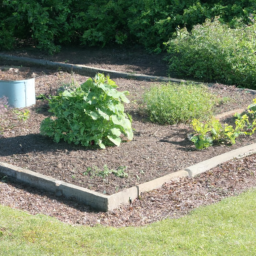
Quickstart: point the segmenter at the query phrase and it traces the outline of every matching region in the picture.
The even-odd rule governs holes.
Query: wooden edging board
[[[256,143],[225,153],[202,162],[188,167],[184,169],[153,180],[124,190],[120,192],[110,195],[106,195],[84,188],[58,180],[54,178],[6,163],[0,162],[0,173],[13,178],[19,181],[27,184],[31,186],[55,193],[56,195],[61,196],[78,201],[101,211],[110,211],[118,207],[123,204],[128,204],[141,195],[141,193],[153,190],[161,187],[165,183],[175,178],[188,177],[193,177],[199,174],[207,171],[221,164],[234,158],[240,158],[251,154],[256,153]]]

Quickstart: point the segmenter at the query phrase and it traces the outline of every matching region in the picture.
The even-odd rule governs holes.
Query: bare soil
[[[138,105],[143,93],[156,82],[130,80],[126,79],[114,79],[119,86],[121,91],[126,90],[130,91],[130,98],[132,103],[125,106],[127,112],[131,114],[133,118],[134,138],[132,142],[122,143],[120,147],[108,147],[105,151],[97,148],[85,148],[80,146],[70,145],[63,142],[56,144],[50,139],[40,135],[40,122],[49,115],[47,103],[42,100],[37,100],[37,104],[29,109],[31,113],[29,119],[24,122],[20,120],[10,111],[3,113],[0,126],[4,128],[0,142],[0,161],[12,164],[74,184],[106,194],[112,194],[137,184],[143,183],[176,171],[231,150],[256,142],[256,136],[246,137],[241,137],[236,144],[231,146],[223,145],[218,145],[202,151],[196,151],[194,145],[186,138],[191,129],[185,124],[163,126],[150,123],[146,116],[141,116]],[[65,72],[32,67],[7,67],[5,62],[0,62],[1,69],[0,76],[6,79],[24,79],[32,76],[36,78],[36,95],[45,94],[54,94],[58,88],[73,81],[80,83],[86,81],[87,77],[75,74],[71,75]],[[228,97],[229,101],[216,107],[216,114],[240,108],[244,108],[250,104],[255,95],[244,90],[239,90],[233,86],[227,86],[219,84],[215,84],[208,89],[220,97]],[[128,177],[124,178],[116,177],[113,173],[105,177],[97,175],[94,171],[87,173],[88,168],[96,168],[103,170],[105,165],[110,169],[117,169],[124,166]]]
[[[121,71],[136,74],[143,74],[159,76],[167,76],[167,62],[163,60],[165,53],[157,54],[150,53],[138,46],[131,46],[130,48],[117,46],[113,48],[109,47],[102,48],[96,47],[81,47],[77,46],[75,47],[63,47],[59,53],[52,55],[47,54],[40,51],[32,47],[27,47],[17,48],[16,50],[8,51],[2,51],[1,53],[23,57],[27,57],[40,59],[44,59],[57,62],[76,64],[90,66],[90,67],[101,68],[109,70]]]

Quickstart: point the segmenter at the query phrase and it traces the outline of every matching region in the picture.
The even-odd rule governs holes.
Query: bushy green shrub
[[[33,38],[37,48],[53,53],[59,51],[61,45],[70,44],[99,45],[103,46],[112,43],[124,44],[139,43],[146,47],[157,51],[161,51],[163,47],[163,43],[176,36],[176,28],[182,28],[186,26],[190,32],[193,25],[204,22],[205,19],[220,15],[223,22],[227,22],[234,27],[239,17],[247,24],[251,23],[250,14],[255,13],[256,7],[256,2],[253,0],[216,0],[212,1],[198,0],[175,1],[165,0],[153,1],[155,0],[142,0],[138,1],[134,0],[99,0],[89,1],[67,0],[11,0],[0,0],[0,49],[9,49],[15,47],[15,43],[21,39],[28,39]]]
[[[129,103],[129,101],[125,95],[129,92],[120,92],[116,90],[117,87],[115,82],[101,74],[97,74],[94,79],[89,79],[78,88],[64,91],[49,99],[49,110],[54,116],[46,118],[41,124],[41,134],[53,138],[56,143],[63,139],[65,142],[79,144],[84,146],[97,145],[104,149],[106,145],[115,145],[119,146],[122,140],[120,137],[122,134],[126,136],[128,140],[132,140],[133,134],[131,124],[131,119],[124,112],[123,102]]]
[[[183,84],[179,85],[173,84],[166,84],[168,85],[154,86],[148,91],[144,95],[144,106],[146,111],[149,115],[151,121],[161,124],[168,124],[185,123],[195,118],[206,119],[212,116],[212,113],[214,105],[217,101],[217,96],[210,94],[206,87],[202,85]]]
[[[169,63],[169,72],[179,77],[193,77],[202,81],[221,82],[227,84],[234,84],[249,88],[255,88],[256,80],[256,57],[255,53],[256,45],[256,24],[249,26],[245,26],[231,30],[227,25],[221,24],[217,19],[213,22],[207,20],[204,24],[195,26],[190,35],[185,29],[180,30],[178,38],[168,41]]]

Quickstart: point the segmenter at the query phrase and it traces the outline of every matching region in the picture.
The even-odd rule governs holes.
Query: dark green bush
[[[179,31],[178,37],[168,42],[168,52],[170,53],[169,62],[169,72],[179,77],[193,77],[206,82],[221,82],[227,84],[234,84],[246,87],[255,88],[256,80],[256,57],[255,53],[256,45],[256,24],[249,26],[244,26],[236,29],[232,29],[216,20],[212,22],[208,19],[205,24],[196,26],[189,34],[185,28]]]
[[[243,0],[239,1],[229,0],[217,0],[213,1],[199,0],[189,0],[185,1],[177,0],[173,1],[167,0],[141,0],[137,1],[133,0],[100,0],[90,1],[68,0],[0,0],[0,49],[9,49],[15,46],[16,39],[26,39],[33,38],[38,48],[53,53],[58,51],[61,45],[70,44],[99,45],[103,46],[112,43],[124,44],[139,43],[150,49],[161,51],[163,47],[163,43],[176,36],[176,29],[186,26],[190,32],[193,25],[204,22],[205,19],[220,15],[223,22],[228,22],[231,26],[235,27],[239,17],[245,24],[250,23],[249,14],[255,13],[256,5],[255,0]]]

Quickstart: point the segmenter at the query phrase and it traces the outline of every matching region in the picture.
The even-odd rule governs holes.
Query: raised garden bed
[[[145,116],[141,116],[137,105],[144,91],[157,82],[151,82],[122,79],[115,79],[121,91],[128,90],[130,94],[130,99],[132,103],[126,106],[126,111],[132,115],[133,119],[134,137],[133,141],[126,143],[122,143],[120,147],[109,147],[105,150],[86,148],[80,146],[70,145],[63,142],[57,144],[39,134],[40,122],[48,115],[47,106],[43,100],[37,100],[36,106],[30,108],[31,113],[30,117],[25,123],[18,120],[11,119],[3,132],[0,147],[0,161],[24,168],[73,184],[99,192],[107,196],[131,187],[163,176],[229,151],[256,142],[256,136],[241,137],[234,146],[219,145],[203,151],[196,151],[194,145],[186,138],[190,130],[189,125],[169,125],[163,126],[150,123]],[[46,69],[29,67],[24,67],[17,73],[25,78],[28,73],[36,76],[36,95],[47,94],[54,94],[59,87],[71,82],[73,78],[80,83],[84,82],[88,77],[75,74],[71,75],[65,72],[59,71],[54,72]],[[236,109],[244,108],[250,104],[255,97],[254,93],[243,90],[238,90],[234,87],[216,84],[209,88],[212,92],[222,97],[229,97],[229,101],[217,107],[214,114],[218,114]],[[84,173],[89,169],[95,167],[103,171],[105,164],[110,170],[124,167],[128,177],[122,178],[111,174],[105,177],[98,175],[88,175]],[[1,75],[9,72],[9,78],[13,75],[8,70],[1,70]]]

